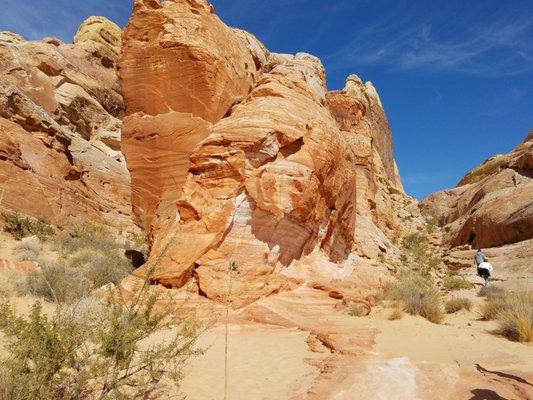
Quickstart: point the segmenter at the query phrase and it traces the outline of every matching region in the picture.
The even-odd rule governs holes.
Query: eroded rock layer
[[[404,196],[392,155],[390,130],[378,96],[370,83],[364,84],[356,77],[349,77],[345,91],[327,94],[324,69],[319,59],[308,54],[284,55],[270,53],[251,34],[228,27],[215,15],[211,6],[203,0],[176,0],[170,1],[138,0],[123,36],[123,52],[119,63],[126,109],[123,130],[123,149],[132,178],[132,198],[136,221],[148,232],[151,244],[151,260],[136,272],[168,287],[180,287],[192,280],[196,282],[199,293],[214,300],[223,300],[229,291],[224,282],[232,274],[232,296],[244,304],[288,286],[297,278],[303,280],[298,262],[326,270],[325,263],[338,269],[358,249],[357,232],[359,215],[367,219],[366,226],[380,232],[383,244],[373,243],[375,247],[391,245],[382,230],[392,229],[397,223],[397,216],[393,210],[394,196]]]
[[[471,265],[471,252],[467,257],[464,250],[471,248],[495,248],[488,251],[493,261],[498,260],[497,264],[510,272],[522,272],[533,266],[533,256],[531,252],[531,241],[533,233],[533,133],[531,131],[522,144],[508,154],[494,156],[466,175],[456,188],[438,192],[421,201],[421,209],[435,217],[444,230],[443,244],[450,249],[462,246],[452,252],[448,260],[451,266],[458,267]]]
[[[80,26],[73,46],[52,37],[39,41],[26,41],[20,36],[7,32],[0,33],[0,185],[2,208],[40,218],[57,225],[63,226],[86,221],[100,223],[119,228],[131,229],[129,176],[120,148],[120,136],[123,102],[116,67],[117,58],[120,50],[120,28],[104,17],[91,17]]]

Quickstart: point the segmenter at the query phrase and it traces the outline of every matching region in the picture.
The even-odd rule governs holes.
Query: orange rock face
[[[494,247],[519,242],[533,238],[533,132],[527,136],[524,142],[509,154],[495,156],[465,176],[456,188],[436,193],[425,199],[421,204],[422,209],[435,216],[440,224],[445,226],[444,243],[451,247],[467,244],[477,247]]]
[[[200,293],[211,299],[222,300],[227,296],[229,279],[237,306],[291,286],[296,279],[293,273],[298,262],[343,264],[357,248],[356,236],[358,212],[365,214],[368,206],[375,210],[369,224],[394,225],[394,215],[383,197],[403,193],[393,162],[390,131],[377,95],[368,83],[361,95],[347,93],[327,94],[324,69],[318,58],[306,54],[288,55],[270,54],[251,34],[225,26],[216,16],[211,6],[203,0],[177,0],[165,2],[138,0],[123,36],[123,52],[119,63],[127,115],[124,120],[122,144],[132,178],[132,200],[136,219],[150,235],[151,258],[135,275],[149,275],[153,281],[168,287],[180,287],[193,280]],[[359,202],[358,184],[363,187]]]
[[[120,134],[123,104],[116,68],[121,30],[107,19],[92,17],[79,28],[75,45],[65,45],[57,39],[46,39],[40,42],[28,42],[18,35],[5,32],[0,34],[0,191],[3,195],[1,208],[45,219],[51,223],[62,226],[89,220],[116,227],[131,228],[129,177],[120,148]]]

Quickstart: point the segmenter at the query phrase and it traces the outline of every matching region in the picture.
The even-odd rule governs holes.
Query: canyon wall
[[[91,17],[80,26],[72,44],[66,44],[55,38],[47,38],[41,41],[26,41],[21,36],[7,32],[0,32],[0,208],[43,219],[60,227],[88,221],[99,223],[121,229],[132,229],[129,178],[120,146],[121,125],[124,109],[117,69],[117,59],[120,52],[121,28],[103,17]]]
[[[393,157],[391,133],[379,97],[371,84],[350,75],[343,91],[327,92],[324,68],[318,58],[304,53],[293,55],[271,53],[251,34],[227,26],[215,15],[212,5],[202,0],[136,0],[130,20],[123,34],[122,54],[119,62],[126,112],[122,134],[122,147],[132,179],[132,200],[135,220],[148,234],[151,250],[150,260],[134,273],[138,276],[149,275],[153,282],[175,289],[194,281],[200,294],[221,301],[227,291],[224,282],[232,265],[236,266],[232,284],[233,295],[243,304],[282,289],[295,279],[306,279],[295,269],[300,264],[326,270],[326,265],[342,266],[354,253],[371,259],[391,245],[387,235],[398,226],[397,203],[405,199]],[[369,240],[360,240],[367,233]]]
[[[434,216],[439,225],[444,227],[443,246],[452,250],[446,260],[452,266],[459,267],[472,265],[472,258],[468,248],[482,248],[502,274],[502,269],[510,273],[533,272],[533,257],[531,250],[533,243],[533,132],[530,132],[522,143],[509,153],[492,157],[466,175],[455,188],[438,192],[424,199],[420,204],[421,209],[426,213]]]

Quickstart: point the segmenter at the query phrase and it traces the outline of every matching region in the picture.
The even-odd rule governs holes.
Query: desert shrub
[[[131,262],[118,251],[114,250],[102,250],[86,248],[78,251],[68,258],[68,263],[70,267],[75,269],[88,279],[94,287],[100,287],[108,283],[113,283],[115,284],[119,282],[132,271],[132,267]]]
[[[460,276],[448,276],[443,279],[444,288],[448,290],[453,290],[470,289],[474,287],[474,285],[470,282]]]
[[[480,309],[481,313],[481,317],[485,320],[492,320],[496,319],[497,315],[504,311],[508,307],[509,299],[512,295],[504,289],[498,286],[490,286],[484,287],[479,291],[478,296],[487,298],[483,304]]]
[[[2,212],[0,216],[4,224],[4,231],[12,235],[15,239],[19,240],[28,236],[37,236],[40,240],[45,240],[54,235],[54,230],[46,221],[38,219],[38,220],[28,218],[17,213]]]
[[[481,315],[484,320],[497,320],[501,334],[512,340],[524,342],[529,342],[533,340],[533,293],[527,291],[523,292],[512,293],[502,290],[491,291],[485,291],[486,300],[481,309]]]
[[[432,217],[430,217],[426,219],[426,230],[428,234],[433,234],[436,230],[438,226],[436,220]]]
[[[106,228],[96,225],[86,224],[75,227],[73,232],[70,234],[65,233],[61,236],[56,244],[63,258],[63,263],[68,267],[74,270],[88,281],[91,287],[99,287],[109,283],[117,283],[132,271],[132,262],[125,257],[123,246],[115,240],[114,236],[108,232]]]
[[[398,320],[402,318],[403,318],[404,314],[403,307],[401,303],[402,302],[397,302],[396,304],[391,311],[388,317],[389,320]]]
[[[415,250],[424,249],[427,245],[427,238],[423,235],[419,233],[414,233],[405,237],[402,242],[402,247],[408,250]]]
[[[17,260],[22,261],[31,260],[35,260],[39,257],[41,250],[41,245],[40,240],[36,237],[29,237],[20,241],[15,247]]]
[[[184,320],[176,324],[165,318],[166,312],[156,312],[155,297],[142,294],[132,304],[124,305],[106,302],[91,313],[80,313],[77,307],[61,307],[51,316],[44,315],[40,304],[36,302],[28,316],[17,316],[7,302],[0,305],[0,330],[5,336],[7,355],[0,365],[5,400],[22,400],[39,399],[46,400],[65,399],[78,400],[90,398],[107,399],[159,399],[165,391],[177,395],[184,365],[190,357],[200,354],[194,347],[200,330],[196,320]],[[165,336],[156,343],[147,344],[146,340],[157,331]]]
[[[0,297],[8,297],[17,293],[20,283],[24,278],[21,272],[13,269],[4,269],[0,271]]]
[[[90,288],[89,282],[76,270],[59,264],[54,264],[50,265],[44,265],[38,270],[30,272],[20,284],[18,289],[24,294],[29,294],[36,297],[40,297],[48,301],[52,301],[60,303],[72,303],[83,297],[89,292]]]
[[[146,234],[142,233],[129,233],[128,236],[128,240],[130,240],[134,246],[136,250],[140,252],[144,255],[145,259],[148,257],[148,240]]]
[[[88,248],[93,249],[98,249],[102,251],[111,250],[116,250],[119,246],[115,239],[105,227],[94,224],[82,224],[74,227],[72,232],[64,232],[59,238],[57,245],[60,252],[66,255],[69,255],[79,250]]]
[[[456,276],[458,275],[458,271],[456,270],[451,269],[447,269],[446,272],[446,276],[451,277]]]
[[[471,300],[467,298],[462,297],[460,298],[453,298],[448,300],[445,305],[445,309],[448,314],[454,313],[464,309],[465,310],[469,311],[473,308],[473,304]]]
[[[431,279],[416,272],[411,271],[402,274],[398,282],[390,284],[386,287],[386,297],[392,300],[401,301],[406,312],[413,315],[419,315],[435,323],[440,323],[444,317],[442,307],[442,301],[440,292],[435,286]]]
[[[501,296],[493,296],[495,297],[488,298],[486,302],[482,304],[480,310],[482,319],[487,320],[494,320],[500,312],[501,313],[507,306],[507,302],[505,298]]]
[[[512,295],[506,298],[506,304],[497,312],[496,317],[501,333],[509,339],[521,342],[529,342],[533,341],[533,293],[529,292],[521,292]]]
[[[501,297],[506,295],[506,290],[501,287],[493,285],[489,285],[491,286],[483,286],[478,293],[478,296],[481,297],[491,298],[494,297]]]
[[[365,316],[368,314],[367,310],[363,305],[356,303],[352,305],[351,305],[349,309],[348,308],[348,313],[350,316],[359,317]]]
[[[431,251],[429,247],[427,237],[419,233],[414,233],[405,237],[402,242],[403,253],[402,254],[402,261],[423,275],[429,276],[433,270],[437,269],[441,262],[440,257]]]

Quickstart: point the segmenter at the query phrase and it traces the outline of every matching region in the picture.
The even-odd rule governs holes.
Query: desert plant
[[[391,311],[388,317],[389,320],[398,320],[402,318],[403,318],[404,314],[403,307],[401,302],[397,302],[396,304]]]
[[[445,305],[445,309],[448,314],[454,313],[464,309],[465,310],[469,311],[472,309],[473,305],[472,301],[467,298],[462,297],[458,298],[453,298],[448,300]]]
[[[367,309],[362,305],[358,303],[355,303],[349,307],[348,312],[349,315],[355,317],[359,317],[366,316],[368,313]]]
[[[491,298],[494,297],[501,297],[506,295],[506,291],[502,287],[493,285],[489,285],[491,286],[483,286],[478,293],[478,296],[481,297]]]
[[[425,248],[427,245],[427,237],[419,233],[414,233],[405,237],[402,242],[402,246],[404,249],[411,250],[417,250],[422,248],[426,249]]]
[[[419,315],[435,323],[440,323],[444,317],[442,307],[442,301],[440,292],[435,286],[431,279],[414,271],[410,271],[402,274],[397,282],[388,285],[385,290],[386,297],[392,300],[401,301],[406,312],[413,315]]]
[[[67,260],[68,265],[81,273],[86,278],[90,280],[92,286],[99,287],[108,283],[112,283],[116,284],[132,271],[132,266],[130,261],[122,255],[119,251],[107,249],[101,250],[88,248],[84,248],[71,255]]]
[[[64,232],[59,238],[56,244],[56,246],[62,254],[69,255],[74,253],[79,250],[89,248],[94,249],[98,249],[102,251],[111,250],[116,250],[119,246],[111,233],[104,227],[99,225],[86,223],[74,227],[72,232]]]
[[[183,320],[177,325],[165,317],[166,312],[157,312],[155,307],[156,297],[148,294],[147,290],[142,288],[140,295],[134,298],[133,302],[125,305],[109,301],[89,313],[80,313],[77,305],[70,307],[59,307],[53,316],[45,316],[39,303],[35,304],[28,316],[18,316],[7,303],[0,304],[0,331],[4,334],[8,356],[2,361],[0,372],[3,379],[4,400],[20,400],[41,399],[45,400],[66,399],[79,400],[88,398],[101,399],[156,399],[167,389],[175,394],[178,390],[184,366],[190,357],[200,354],[201,350],[195,349],[196,338],[200,332],[198,323],[194,320]],[[161,332],[165,338],[152,345],[145,341],[156,332]]]
[[[46,240],[54,234],[53,228],[45,221],[41,219],[31,219],[16,213],[2,212],[0,216],[4,224],[4,231],[11,234],[15,239],[19,240],[28,236],[36,236],[42,240]]]
[[[25,238],[16,244],[15,249],[17,253],[16,256],[19,261],[34,260],[38,258],[41,251],[41,244],[39,238],[35,236]]]
[[[436,221],[435,218],[431,217],[427,217],[429,218],[426,218],[426,230],[428,234],[432,234],[436,231],[438,226]]]
[[[529,342],[533,341],[533,293],[529,292],[520,292],[511,295],[505,299],[507,304],[497,312],[496,317],[501,333],[509,339],[521,342]]]
[[[470,282],[460,276],[446,276],[443,280],[443,284],[445,289],[450,290],[472,289],[475,286]]]
[[[12,295],[17,293],[20,282],[24,279],[23,274],[19,271],[12,269],[4,269],[0,271],[0,297],[8,297]]]
[[[48,301],[52,301],[60,303],[72,303],[77,301],[88,293],[90,289],[89,282],[77,271],[59,264],[53,264],[49,265],[44,265],[38,270],[33,271],[28,274],[24,280],[20,282],[19,287],[20,292],[42,298]]]
[[[419,233],[414,233],[405,237],[402,242],[402,247],[403,251],[402,256],[402,261],[423,275],[430,276],[432,271],[438,268],[441,262],[441,260],[439,256],[431,251],[429,247],[427,237]]]

